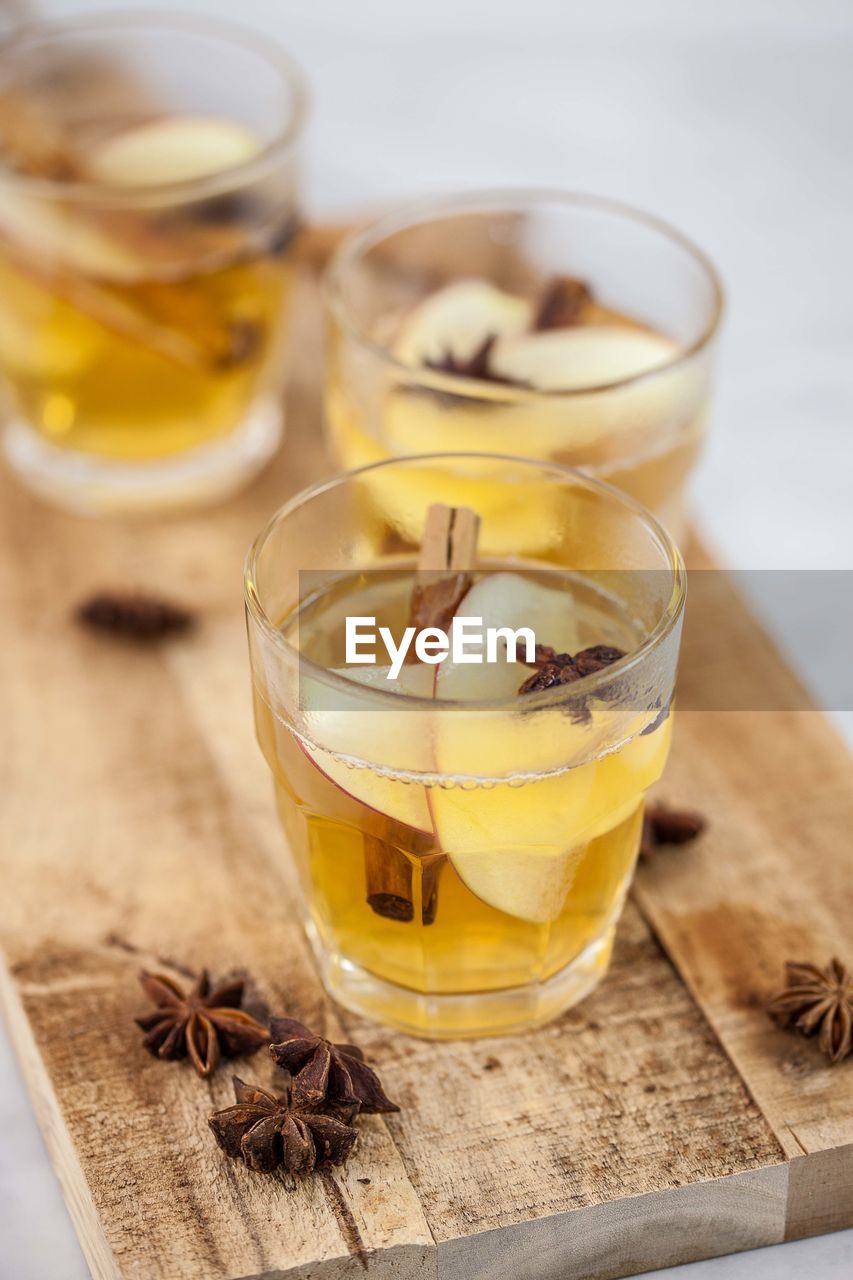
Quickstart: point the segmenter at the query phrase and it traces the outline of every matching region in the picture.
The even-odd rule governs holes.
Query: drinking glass
[[[391,460],[328,479],[288,502],[260,534],[247,557],[245,589],[257,735],[273,777],[280,822],[298,869],[305,925],[328,989],[343,1005],[413,1033],[434,1037],[487,1035],[542,1024],[586,995],[605,973],[638,848],[645,790],[660,776],[667,755],[685,584],[680,555],[660,525],[631,498],[604,483],[559,465],[507,457],[456,454]],[[401,636],[419,574],[415,567],[429,508],[436,496],[452,507],[463,497],[480,517],[480,538],[457,614],[509,627],[534,626],[536,641],[555,650],[554,664],[507,647],[500,663],[406,662],[392,679],[386,666],[347,665],[347,618],[373,618]],[[550,683],[553,666],[586,653],[590,674],[567,683]]]
[[[341,466],[353,467],[388,457],[447,450],[512,452],[581,467],[621,487],[647,505],[673,532],[681,528],[685,482],[701,446],[710,399],[715,341],[722,304],[720,283],[707,258],[678,232],[652,217],[606,199],[548,191],[497,191],[426,201],[391,213],[349,238],[340,248],[326,277],[330,338],[326,414],[332,450]]]
[[[7,460],[26,485],[66,507],[83,512],[159,507],[221,498],[242,484],[270,458],[280,440],[283,344],[292,273],[288,249],[296,227],[298,154],[304,114],[302,77],[284,53],[228,24],[168,16],[125,14],[30,26],[0,51],[0,366],[13,405],[3,438]]]

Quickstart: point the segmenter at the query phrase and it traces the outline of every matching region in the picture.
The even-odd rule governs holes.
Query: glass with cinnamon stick
[[[678,551],[652,516],[619,491],[562,466],[499,456],[454,454],[395,460],[341,475],[297,496],[277,514],[252,546],[246,565],[246,598],[257,734],[273,776],[280,819],[299,872],[306,926],[328,988],[344,1005],[416,1034],[439,1037],[489,1034],[542,1024],[589,993],[607,969],[617,922],[637,854],[645,791],[660,776],[668,751],[685,582]]]

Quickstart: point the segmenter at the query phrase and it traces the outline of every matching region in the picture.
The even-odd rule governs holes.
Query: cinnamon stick
[[[442,853],[437,853],[420,859],[421,879],[421,916],[423,925],[433,924],[437,913],[439,879],[443,868],[447,860],[446,855]]]
[[[417,901],[420,897],[420,916],[422,924],[427,925],[434,923],[437,909],[439,877],[447,857],[441,853],[405,855],[400,848],[375,835],[364,834],[364,845],[366,896],[367,903],[375,913],[391,920],[408,923],[415,919]],[[420,892],[416,891],[418,879],[420,883]]]
[[[429,509],[418,562],[416,583],[413,589],[410,612],[410,624],[418,628],[437,627],[448,631],[453,617],[472,582],[470,570],[474,567],[479,529],[479,516],[467,507],[452,508],[441,504],[433,504]]]
[[[411,922],[418,913],[424,925],[431,924],[435,917],[439,876],[445,859],[443,854],[434,853],[432,834],[416,831],[390,818],[383,820],[381,833],[364,833],[364,848],[366,895],[367,903],[375,913],[389,919],[406,923]],[[409,847],[408,855],[402,851],[401,844]],[[421,906],[417,912],[418,897]]]
[[[388,919],[409,923],[414,919],[414,902],[412,866],[402,851],[375,836],[365,834],[364,839],[366,897],[367,903],[375,913]]]
[[[417,628],[438,627],[447,630],[457,609],[472,582],[471,572],[476,562],[479,516],[468,508],[452,508],[442,504],[434,504],[429,508],[417,568],[417,579],[412,594],[409,624]],[[420,875],[420,916],[422,925],[434,923],[437,909],[439,876],[447,857],[442,853],[412,851],[412,858],[407,858],[396,841],[382,839],[374,835],[365,835],[364,842],[366,897],[372,910],[383,917],[406,923],[415,920],[415,857]],[[398,835],[398,843],[411,842],[412,830],[406,829]]]

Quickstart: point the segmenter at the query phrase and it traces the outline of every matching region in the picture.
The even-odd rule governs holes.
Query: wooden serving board
[[[708,811],[711,829],[698,843],[641,867],[606,983],[582,1005],[536,1035],[437,1045],[392,1033],[333,1007],[321,989],[293,909],[294,879],[274,816],[267,772],[252,735],[240,568],[250,538],[284,497],[324,470],[319,412],[319,320],[315,288],[307,271],[302,284],[286,443],[274,468],[237,501],[200,515],[156,521],[81,520],[49,510],[2,479],[0,576],[3,722],[0,930],[3,1003],[40,1120],[93,1274],[100,1280],[332,1280],[353,1276],[536,1280],[613,1277],[853,1225],[853,1062],[830,1069],[813,1043],[775,1029],[762,1008],[788,957],[851,956],[853,792],[849,756],[816,711],[681,713],[664,794]],[[344,1169],[291,1188],[225,1159],[206,1127],[208,1111],[230,1102],[229,1070],[204,1084],[186,1064],[162,1064],[146,1055],[130,1016],[142,1008],[135,972],[161,956],[192,966],[249,967],[276,1008],[363,1046],[404,1108],[398,1116],[366,1118],[357,1152]],[[198,632],[148,652],[86,634],[68,619],[73,605],[96,588],[118,583],[159,589],[199,608]],[[794,681],[735,595],[722,586],[716,635],[746,665],[783,690]],[[237,1070],[267,1084],[273,1070],[262,1054]],[[694,627],[687,668],[713,643]]]

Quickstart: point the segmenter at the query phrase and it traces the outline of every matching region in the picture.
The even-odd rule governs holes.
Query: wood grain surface
[[[614,1277],[853,1224],[853,1066],[826,1066],[813,1043],[774,1029],[762,1008],[789,955],[818,959],[851,951],[850,837],[853,807],[849,756],[822,717],[812,711],[681,712],[663,792],[710,813],[710,829],[698,843],[643,866],[621,926],[610,976],[592,998],[539,1033],[500,1040],[434,1044],[402,1036],[338,1010],[324,995],[296,919],[294,877],[275,821],[267,772],[253,738],[240,569],[249,540],[283,498],[323,471],[319,399],[319,321],[315,286],[306,274],[299,295],[287,438],[274,467],[237,501],[198,515],[154,521],[80,520],[55,512],[1,480],[2,800],[0,935],[3,1004],[53,1158],[94,1276],[101,1280],[331,1280],[351,1276],[553,1280]],[[249,968],[273,1007],[363,1046],[403,1108],[399,1115],[365,1118],[357,1151],[345,1169],[296,1185],[252,1173],[221,1155],[205,1125],[208,1111],[229,1101],[228,1070],[202,1082],[187,1064],[163,1064],[146,1055],[130,1017],[142,1007],[135,971],[170,959],[180,965]],[[198,631],[149,652],[87,634],[69,620],[73,605],[98,587],[130,584],[156,589],[198,607]],[[728,594],[720,618],[739,654],[786,687],[792,679],[735,595]],[[237,1070],[266,1085],[273,1071],[263,1053]]]

